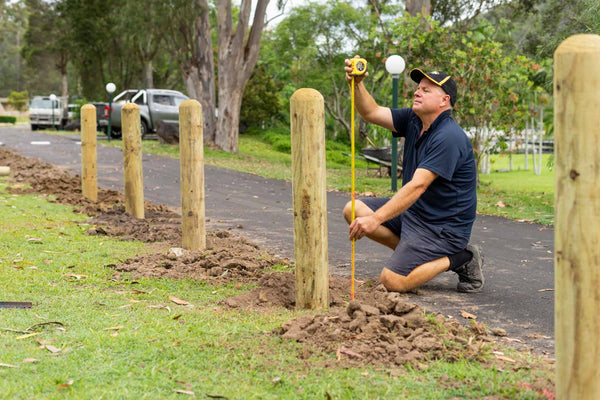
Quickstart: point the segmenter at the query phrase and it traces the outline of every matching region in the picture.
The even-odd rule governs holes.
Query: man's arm
[[[368,76],[368,72],[363,75],[354,77],[355,91],[355,105],[358,112],[365,121],[379,125],[391,131],[395,131],[393,123],[392,114],[390,108],[379,106],[369,93],[362,81],[364,77]],[[346,66],[345,68],[347,81],[351,86],[353,77],[348,74],[352,71],[350,60],[345,59]]]
[[[359,239],[368,234],[372,233],[384,222],[399,215],[408,209],[411,205],[415,203],[428,187],[438,176],[438,175],[428,170],[422,168],[418,168],[413,176],[412,180],[403,186],[385,205],[380,208],[373,214],[368,216],[355,219],[351,224],[349,228],[349,239]]]

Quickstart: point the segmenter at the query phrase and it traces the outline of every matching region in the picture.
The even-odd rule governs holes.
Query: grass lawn
[[[50,203],[40,196],[7,194],[4,181],[0,180],[0,301],[32,301],[32,309],[0,309],[0,399],[180,399],[184,398],[283,399],[361,399],[396,398],[419,399],[479,398],[493,395],[517,399],[549,398],[542,394],[539,383],[552,380],[551,372],[542,363],[529,368],[485,368],[475,362],[433,362],[421,369],[408,367],[391,370],[372,367],[346,367],[335,363],[335,355],[316,352],[307,359],[301,359],[302,345],[279,337],[270,332],[302,313],[283,309],[267,311],[230,310],[220,306],[218,301],[250,288],[238,285],[216,286],[200,281],[143,278],[134,280],[126,274],[119,280],[113,279],[113,270],[107,266],[150,251],[149,245],[86,235],[85,217],[74,213],[70,207]],[[192,303],[193,307],[177,305],[169,300],[171,295]],[[520,359],[521,355],[502,348],[508,356]]]

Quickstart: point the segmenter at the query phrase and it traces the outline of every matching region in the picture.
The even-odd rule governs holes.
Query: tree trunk
[[[525,142],[524,140],[525,146],[525,156],[524,169],[527,170],[529,169],[528,165],[529,147],[529,129],[526,121],[525,132]]]
[[[197,100],[201,103],[203,112],[203,139],[205,144],[213,144],[215,141],[216,129],[215,112],[216,104],[213,49],[212,44],[210,26],[210,12],[207,0],[196,0],[200,10],[200,15],[195,22],[193,32],[193,42],[188,44],[191,55],[185,59],[182,70],[183,79],[189,96]]]
[[[252,6],[252,0],[242,0],[239,13],[237,26],[233,30],[232,7],[231,0],[217,0],[218,35],[218,63],[219,111],[215,143],[219,147],[228,152],[238,153],[239,122],[241,101],[244,89],[257,62],[259,46],[264,26],[264,17],[269,0],[258,0],[254,15],[253,23],[248,34],[249,22]]]
[[[150,60],[144,60],[143,65],[143,72],[145,83],[146,88],[154,88],[153,79],[153,66],[151,58]]]

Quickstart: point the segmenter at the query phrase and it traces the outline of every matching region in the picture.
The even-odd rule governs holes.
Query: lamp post
[[[105,88],[108,94],[109,94],[108,113],[108,122],[107,133],[108,141],[112,140],[111,139],[112,132],[111,131],[111,124],[112,102],[112,95],[115,91],[116,90],[116,86],[114,83],[110,82],[108,83],[107,83]]]
[[[54,106],[56,99],[57,98],[56,95],[52,94],[49,97],[51,102],[52,116],[51,114],[52,122],[52,128],[55,129],[55,125]]]
[[[405,70],[405,61],[400,55],[391,55],[386,59],[385,66],[387,71],[392,74],[393,87],[392,89],[393,95],[392,104],[392,108],[398,108],[398,82],[400,75]],[[398,139],[392,136],[391,163],[391,192],[397,192],[397,179],[398,175],[397,171],[398,155]]]

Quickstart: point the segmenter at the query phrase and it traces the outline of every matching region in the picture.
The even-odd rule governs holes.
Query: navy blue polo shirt
[[[444,231],[469,239],[476,214],[477,199],[476,190],[476,166],[472,146],[464,131],[452,118],[450,110],[444,111],[420,137],[422,122],[411,108],[391,109],[396,137],[405,137],[403,161],[403,186],[411,180],[417,168],[423,168],[439,175],[420,197],[403,215],[403,224],[406,219],[428,226],[439,234]]]

